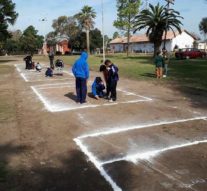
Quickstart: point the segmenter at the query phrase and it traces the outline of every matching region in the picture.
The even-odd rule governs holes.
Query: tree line
[[[149,6],[141,10],[142,0],[117,0],[117,18],[114,22],[114,26],[127,37],[127,55],[129,51],[130,39],[131,35],[137,31],[145,29],[149,39],[154,45],[154,51],[156,52],[160,47],[162,42],[162,38],[169,30],[181,32],[181,28],[182,24],[181,19],[183,19],[179,12],[169,8],[166,6],[158,4],[155,5],[149,4]],[[54,20],[52,24],[53,31],[49,32],[46,36],[46,41],[49,46],[53,46],[56,44],[59,37],[64,37],[68,39],[70,43],[69,44],[71,49],[80,50],[85,49],[89,52],[101,47],[103,38],[100,30],[94,27],[94,20],[96,17],[96,13],[92,7],[88,6],[84,6],[80,11],[80,12],[72,16],[61,16]],[[42,48],[44,37],[39,35],[37,30],[32,26],[30,26],[22,32],[19,30],[12,32],[8,32],[8,26],[14,24],[19,14],[15,12],[15,4],[10,0],[0,0],[0,53],[4,50],[9,53],[21,52],[34,52],[38,49]],[[199,29],[203,34],[207,34],[207,19],[203,18],[199,25]],[[119,32],[115,32],[113,36],[115,38],[119,36]],[[106,45],[110,39],[105,35]]]

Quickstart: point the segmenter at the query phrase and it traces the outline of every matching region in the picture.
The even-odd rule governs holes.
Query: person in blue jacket
[[[77,99],[77,103],[82,103],[80,104],[86,103],[87,87],[87,81],[89,77],[89,66],[87,62],[88,56],[88,55],[84,50],[81,54],[80,58],[75,62],[72,68],[73,75],[75,76],[76,80],[76,89]]]
[[[96,77],[92,85],[92,92],[93,96],[97,99],[105,97],[104,96],[104,91],[103,91],[105,88],[104,84],[101,78],[102,77]]]

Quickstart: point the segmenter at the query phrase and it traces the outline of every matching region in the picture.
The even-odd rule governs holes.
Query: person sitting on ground
[[[62,71],[64,67],[64,64],[62,60],[58,59],[57,59],[55,63],[55,67],[56,67],[59,75],[63,75]]]
[[[104,84],[101,78],[102,77],[96,77],[92,85],[92,92],[93,96],[97,99],[105,97],[104,96],[104,91],[103,91],[105,88]]]
[[[45,76],[48,77],[53,77],[53,72],[52,68],[48,67],[45,73]]]
[[[42,67],[39,62],[37,63],[35,69],[36,67],[36,71],[41,72],[42,68]]]

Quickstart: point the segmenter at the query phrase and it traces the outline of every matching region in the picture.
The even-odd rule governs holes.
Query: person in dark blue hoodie
[[[88,54],[84,51],[83,51],[80,57],[74,64],[72,68],[73,75],[75,76],[76,80],[76,88],[77,98],[77,102],[82,104],[86,102],[87,88],[87,81],[89,77],[89,66],[87,62],[88,56]]]

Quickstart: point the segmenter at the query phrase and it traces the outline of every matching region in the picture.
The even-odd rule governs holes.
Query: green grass
[[[172,60],[172,64],[170,66],[170,78],[168,78],[168,81],[174,82],[181,85],[188,87],[192,87],[193,88],[202,90],[207,91],[207,59],[201,59],[181,60],[174,60],[176,59]]]
[[[207,59],[199,59],[181,60],[177,60],[172,57],[169,67],[170,71],[169,72],[169,77],[161,81],[162,83],[167,84],[174,84],[182,86],[191,87],[207,91]],[[155,68],[153,62],[152,55],[148,56],[143,54],[136,54],[126,57],[126,54],[116,54],[112,55],[108,55],[107,58],[109,59],[119,67],[119,72],[121,77],[124,77],[137,80],[146,80],[156,82],[154,74]],[[102,57],[101,55],[94,55],[89,57],[90,69],[94,71],[98,71]],[[57,57],[54,59],[61,58],[66,65],[72,65],[79,56],[55,56]],[[36,56],[32,58],[35,62],[39,61],[40,62],[44,61],[49,63],[48,56]],[[20,57],[17,58],[20,59]]]

